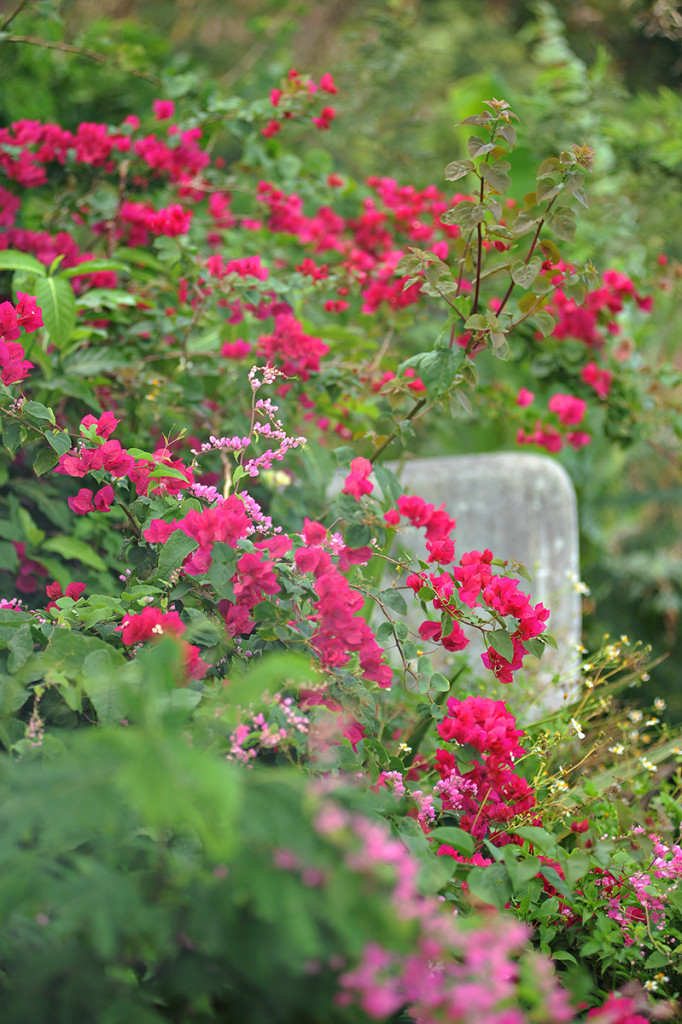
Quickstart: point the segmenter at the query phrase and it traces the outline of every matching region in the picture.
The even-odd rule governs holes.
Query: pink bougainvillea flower
[[[129,613],[124,616],[120,628],[123,642],[127,647],[157,636],[168,634],[179,637],[185,630],[185,626],[176,611],[163,612],[157,607],[147,606],[139,613]]]
[[[112,412],[106,411],[98,418],[91,414],[86,415],[81,421],[81,433],[89,431],[91,427],[96,427],[95,432],[95,436],[108,440],[112,433],[114,432],[120,421],[116,418]]]
[[[607,398],[610,391],[613,378],[613,373],[607,369],[602,369],[597,366],[596,362],[592,361],[582,367],[580,373],[581,377],[585,383],[592,387],[598,396],[603,399]]]
[[[354,496],[358,501],[363,495],[372,493],[373,485],[369,479],[372,469],[372,464],[368,459],[361,457],[355,457],[350,464],[350,472],[344,482],[343,493]]]
[[[321,77],[319,83],[320,88],[327,93],[334,94],[338,93],[338,89],[334,82],[333,77],[330,73],[324,73]]]
[[[68,597],[77,602],[86,588],[86,584],[79,582],[72,582],[67,585],[65,593],[62,593],[61,586],[57,580],[51,584],[46,586],[46,594],[51,599],[47,606],[47,610],[57,607],[56,601],[63,597]]]
[[[15,306],[18,325],[27,333],[31,333],[43,326],[41,309],[37,305],[37,298],[17,291],[17,302]]]
[[[556,394],[549,399],[548,404],[548,408],[558,416],[561,423],[566,426],[576,426],[581,422],[586,412],[587,404],[584,400],[580,399],[568,394]]]
[[[93,492],[87,488],[81,488],[75,497],[69,497],[67,500],[68,507],[77,514],[84,515],[90,512],[94,511],[93,498]]]
[[[154,114],[155,120],[167,120],[173,117],[175,113],[175,105],[173,100],[155,99],[152,103],[152,107]]]

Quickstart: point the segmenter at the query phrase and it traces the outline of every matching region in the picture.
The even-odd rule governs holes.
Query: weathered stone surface
[[[533,578],[529,590],[534,601],[540,601],[551,610],[549,629],[559,644],[558,652],[548,649],[540,662],[528,657],[523,670],[540,710],[560,706],[566,693],[574,692],[577,663],[576,648],[581,636],[581,602],[574,585],[579,578],[578,521],[575,491],[565,469],[549,457],[527,453],[494,453],[422,459],[391,465],[408,492],[417,494],[439,506],[443,501],[449,514],[457,519],[455,534],[457,560],[467,550],[490,548],[495,558],[513,559],[524,564]],[[403,530],[404,547],[425,556],[423,531]],[[470,644],[471,653],[477,658],[481,648]]]

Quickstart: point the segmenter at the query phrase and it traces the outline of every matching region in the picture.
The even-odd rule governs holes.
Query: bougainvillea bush
[[[486,411],[507,417],[519,445],[582,451],[597,431],[617,440],[641,429],[655,380],[618,338],[620,315],[645,316],[651,299],[623,274],[572,263],[569,246],[594,155],[583,143],[546,157],[533,193],[520,199],[511,192],[517,117],[501,99],[470,118],[469,157],[448,164],[444,183],[421,189],[378,175],[361,184],[338,174],[322,144],[340,114],[334,78],[292,71],[260,101],[207,93],[202,104],[159,97],[144,120],[132,114],[119,125],[81,123],[75,132],[33,119],[0,128],[2,464],[3,485],[0,716],[2,767],[0,1006],[11,1021],[381,1021],[635,1024],[673,1011],[682,926],[677,750],[654,707],[650,714],[615,700],[649,668],[646,649],[621,636],[577,669],[575,652],[564,652],[580,698],[548,719],[518,723],[502,699],[551,645],[551,609],[528,598],[526,567],[456,545],[456,512],[404,491],[385,460]],[[426,560],[403,555],[400,535],[406,526],[423,531]],[[465,661],[475,634],[484,652],[474,673]],[[445,652],[447,671],[434,669],[433,652]],[[213,155],[227,135],[232,158]]]

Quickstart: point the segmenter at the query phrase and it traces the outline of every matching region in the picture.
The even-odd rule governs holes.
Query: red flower
[[[369,481],[369,477],[372,471],[372,467],[371,463],[367,458],[357,457],[350,462],[350,473],[346,478],[344,484],[343,493],[353,495],[358,501],[362,495],[371,493],[373,489],[373,484]]]

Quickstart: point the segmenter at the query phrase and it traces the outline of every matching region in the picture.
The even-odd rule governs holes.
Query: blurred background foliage
[[[21,118],[55,120],[73,129],[80,120],[119,123],[127,114],[148,110],[154,96],[188,97],[198,103],[234,91],[251,98],[267,95],[292,66],[315,76],[330,70],[340,88],[338,121],[323,140],[337,170],[358,181],[375,174],[420,186],[442,183],[443,164],[464,155],[465,131],[454,126],[490,96],[506,98],[522,120],[513,169],[514,195],[520,198],[534,185],[537,163],[574,142],[590,144],[597,160],[589,190],[591,210],[580,222],[574,256],[631,274],[641,291],[654,293],[653,313],[646,318],[635,313],[622,335],[636,344],[644,363],[681,370],[678,312],[682,277],[682,5],[674,0],[539,0],[119,0],[6,0],[1,4],[0,125]],[[680,617],[682,613],[682,485],[679,437],[674,428],[680,405],[663,393],[652,396],[651,416],[670,402],[670,424],[652,440],[633,439],[622,449],[601,438],[579,454],[561,455],[578,489],[581,515],[583,577],[592,590],[585,607],[586,645],[598,646],[604,633],[652,642],[655,655],[669,654],[648,685],[651,696],[665,696],[672,719],[682,720]],[[490,450],[515,446],[510,425],[496,419],[479,424],[435,425],[419,436],[424,453]]]

